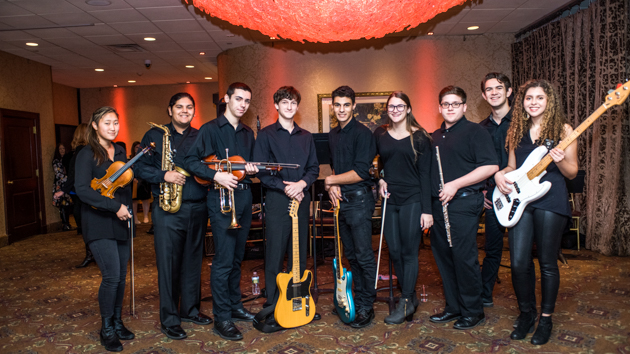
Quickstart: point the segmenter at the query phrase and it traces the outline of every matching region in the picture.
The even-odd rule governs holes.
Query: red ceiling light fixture
[[[356,1],[344,0],[321,0],[317,1],[303,0],[288,0],[284,1],[266,0],[237,0],[229,1],[203,0],[185,0],[212,16],[220,18],[233,24],[256,30],[270,37],[278,37],[302,42],[306,41],[323,43],[361,39],[381,38],[387,34],[401,31],[407,28],[414,28],[452,7],[462,4],[467,0],[360,0]]]

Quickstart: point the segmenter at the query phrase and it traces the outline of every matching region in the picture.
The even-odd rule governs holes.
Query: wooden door
[[[2,145],[2,155],[5,207],[8,239],[10,243],[23,239],[29,236],[42,233],[45,224],[44,201],[42,193],[43,189],[41,163],[41,153],[39,133],[39,114],[33,113],[0,109]]]

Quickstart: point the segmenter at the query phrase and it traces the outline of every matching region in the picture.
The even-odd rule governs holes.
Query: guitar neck
[[[594,112],[583,122],[569,135],[559,143],[556,147],[559,149],[564,150],[574,141],[602,115],[610,106],[610,105],[603,104]],[[553,160],[549,154],[547,154],[531,169],[528,171],[527,175],[530,180],[534,179],[546,170],[549,165]]]
[[[300,284],[300,265],[299,260],[300,262],[299,239],[299,230],[298,217],[296,212],[296,216],[292,216],[292,242],[293,266],[292,270],[293,276],[293,284]]]
[[[343,277],[343,269],[341,263],[341,245],[339,233],[338,224],[339,205],[335,208],[334,217],[334,232],[335,248],[338,270],[338,274],[335,275],[340,279]],[[336,202],[339,203],[339,201]]]

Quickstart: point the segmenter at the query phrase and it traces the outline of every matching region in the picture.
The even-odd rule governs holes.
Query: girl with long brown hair
[[[76,163],[75,188],[83,203],[83,236],[91,251],[102,274],[102,281],[99,289],[98,298],[102,322],[100,334],[101,344],[109,351],[122,351],[121,339],[129,340],[134,338],[134,334],[125,328],[121,319],[122,305],[124,295],[127,264],[130,254],[128,230],[128,221],[131,217],[127,206],[131,204],[131,189],[129,185],[116,191],[113,199],[104,196],[90,187],[90,183],[93,178],[102,178],[106,173],[109,166],[115,161],[127,161],[126,154],[123,148],[112,142],[117,136],[119,131],[118,113],[111,107],[101,107],[94,112],[88,124],[88,145],[80,151]]]
[[[378,153],[384,166],[384,177],[379,180],[379,194],[384,198],[388,198],[388,207],[384,216],[384,234],[399,283],[402,287],[402,294],[396,310],[384,319],[387,324],[399,324],[411,320],[418,305],[415,289],[419,268],[418,261],[420,240],[422,240],[422,231],[432,226],[430,173],[431,159],[431,138],[414,117],[409,97],[400,90],[391,94],[387,100],[388,126],[378,127],[374,133]]]
[[[541,275],[541,317],[537,328],[531,340],[532,344],[541,345],[547,343],[553,326],[551,316],[554,310],[559,287],[559,270],[557,264],[557,256],[564,227],[571,214],[566,186],[564,178],[573,179],[577,174],[577,142],[573,141],[564,151],[557,148],[550,148],[549,153],[553,161],[548,167],[540,182],[549,181],[553,184],[548,193],[541,198],[529,204],[517,224],[509,230],[509,240],[512,280],[520,311],[517,328],[511,334],[512,339],[523,339],[533,331],[537,317],[537,309],[531,307],[535,301],[535,286],[530,282],[533,243],[536,242]],[[533,150],[542,145],[555,146],[573,131],[567,122],[556,91],[550,83],[544,80],[536,80],[528,82],[520,88],[515,103],[512,121],[507,136],[506,147],[509,151],[508,166],[494,175],[497,186],[502,193],[508,194],[512,189],[512,182],[505,178],[505,173],[518,169]]]

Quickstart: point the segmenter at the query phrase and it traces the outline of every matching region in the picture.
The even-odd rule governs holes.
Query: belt
[[[342,194],[342,199],[347,202],[349,202],[358,197],[363,195],[368,194],[368,192],[367,187],[363,187],[363,188],[356,190],[348,192]]]
[[[250,184],[240,183],[239,183],[236,188],[233,189],[238,190],[248,190],[250,188]],[[213,184],[213,186],[214,189],[219,189],[214,186]]]
[[[460,194],[456,194],[454,198],[457,198],[471,196],[480,193],[480,191],[468,191]]]

